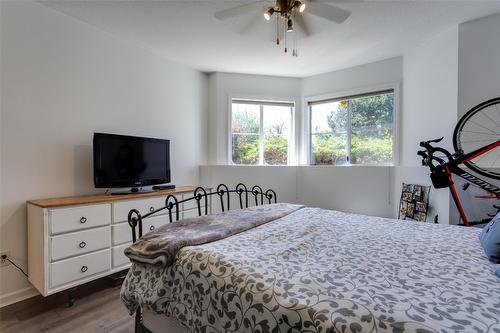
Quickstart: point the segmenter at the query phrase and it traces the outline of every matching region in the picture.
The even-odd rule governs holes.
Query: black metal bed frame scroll
[[[161,211],[167,210],[168,224],[179,220],[179,205],[191,201],[196,201],[196,205],[198,216],[202,216],[202,210],[204,211],[204,215],[208,215],[208,199],[214,196],[218,196],[222,213],[230,210],[230,194],[235,192],[238,196],[240,209],[249,208],[249,194],[254,197],[255,206],[264,205],[266,200],[268,204],[277,203],[277,197],[275,191],[271,189],[265,191],[258,185],[253,186],[250,191],[244,184],[240,183],[231,191],[225,184],[218,184],[216,191],[208,192],[202,187],[198,187],[193,191],[193,196],[179,201],[176,196],[171,194],[166,197],[164,206],[143,215],[136,209],[130,210],[128,214],[128,223],[131,228],[132,234],[132,240],[134,244],[143,234],[143,220]],[[147,333],[151,332],[142,324],[142,309],[138,307],[135,317],[135,333]]]
[[[198,216],[202,216],[202,208],[204,208],[204,215],[208,215],[208,199],[212,196],[219,196],[221,211],[224,212],[230,210],[230,193],[236,193],[239,198],[239,205],[240,209],[249,208],[249,194],[253,195],[256,206],[263,205],[266,199],[268,204],[277,202],[277,197],[274,190],[269,189],[264,192],[260,186],[254,185],[250,191],[244,184],[240,183],[232,191],[224,184],[219,184],[214,192],[208,192],[202,187],[197,187],[193,193],[193,196],[179,201],[176,196],[171,194],[166,197],[165,206],[149,212],[143,216],[137,209],[130,210],[128,214],[128,223],[132,230],[132,239],[134,244],[138,238],[142,237],[142,230],[143,220],[161,211],[167,210],[168,222],[170,223],[179,220],[179,205],[191,201],[196,201]],[[138,232],[136,230],[138,226]]]

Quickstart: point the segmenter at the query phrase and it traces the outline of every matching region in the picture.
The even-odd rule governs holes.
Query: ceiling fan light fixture
[[[296,9],[297,10],[301,13],[306,9],[306,5],[305,1],[302,1],[296,0],[294,4],[294,6]]]
[[[275,11],[273,7],[269,7],[264,13],[264,18],[269,21],[270,20],[272,15],[273,15]]]
[[[289,18],[287,22],[287,32],[292,32],[293,30],[293,23],[292,19]]]

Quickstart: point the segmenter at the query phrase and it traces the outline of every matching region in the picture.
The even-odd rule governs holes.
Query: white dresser
[[[193,196],[194,187],[181,187],[173,190],[127,195],[97,195],[28,201],[28,271],[29,281],[45,296],[74,287],[128,268],[130,263],[123,250],[132,242],[131,230],[126,219],[131,209],[138,209],[142,215],[164,206],[166,197],[172,193],[179,200]],[[143,234],[147,233],[168,222],[168,211],[164,210],[156,215],[143,220]],[[181,205],[180,218],[184,218],[198,216],[195,200]]]

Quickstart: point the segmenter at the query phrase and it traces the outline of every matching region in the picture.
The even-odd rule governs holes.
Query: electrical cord
[[[19,270],[27,277],[28,277],[28,274],[21,268],[11,260],[6,256],[8,255],[2,255],[1,258],[3,260],[5,260],[9,262]]]

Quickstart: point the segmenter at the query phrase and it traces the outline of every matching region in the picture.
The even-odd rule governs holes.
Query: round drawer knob
[[[152,231],[155,230],[155,226],[151,225],[149,229]]]
[[[79,247],[82,248],[84,248],[86,246],[86,242],[82,241],[83,242],[79,243]]]
[[[152,205],[149,209],[151,212],[154,211],[154,207]]]
[[[81,217],[80,222],[81,224],[82,222],[82,224],[87,222],[87,218],[85,217]]]
[[[82,266],[81,268],[81,272],[86,272],[88,269],[88,267],[86,266]]]

